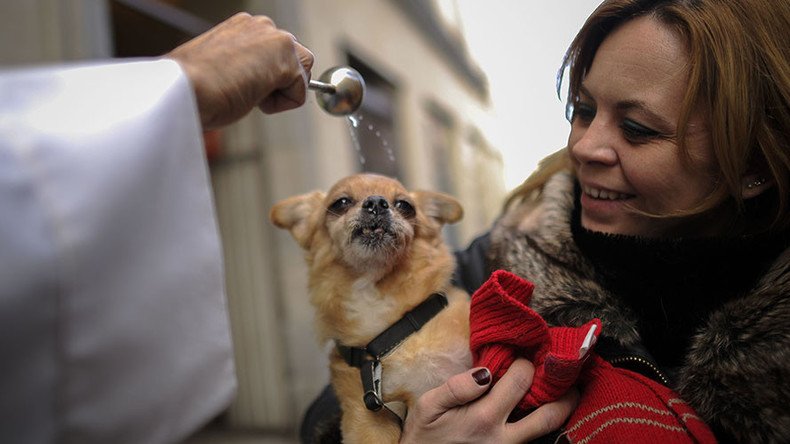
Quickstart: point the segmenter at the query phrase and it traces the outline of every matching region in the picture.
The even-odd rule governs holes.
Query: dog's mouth
[[[371,272],[376,273],[390,268],[397,262],[408,245],[408,227],[399,220],[388,214],[371,215],[367,214],[360,214],[352,220],[345,233],[344,247],[342,249],[343,260],[354,268],[365,273]]]
[[[375,243],[395,236],[391,222],[373,221],[355,229],[352,234],[352,237],[361,241],[371,243]]]
[[[395,222],[390,213],[378,214],[361,213],[356,220],[355,226],[351,233],[351,240],[369,249],[379,249],[391,247],[397,242],[398,235]]]

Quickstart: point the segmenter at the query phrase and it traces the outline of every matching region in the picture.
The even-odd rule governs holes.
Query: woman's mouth
[[[630,194],[621,193],[614,191],[602,189],[599,189],[587,186],[584,186],[583,189],[584,194],[590,197],[595,199],[616,201],[629,199],[635,197],[634,195]]]

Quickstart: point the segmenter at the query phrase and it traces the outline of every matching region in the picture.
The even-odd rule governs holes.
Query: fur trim
[[[510,210],[492,232],[491,259],[495,269],[506,269],[534,283],[536,287],[531,305],[552,325],[580,326],[594,317],[600,318],[607,336],[626,346],[638,343],[640,338],[636,328],[635,316],[610,293],[599,285],[600,279],[589,262],[580,252],[573,241],[570,226],[571,211],[573,206],[573,179],[569,173],[559,173],[551,178],[545,186],[540,203],[526,202]]]

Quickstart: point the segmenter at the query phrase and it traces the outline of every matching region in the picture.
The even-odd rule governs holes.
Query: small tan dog
[[[285,199],[272,208],[270,218],[276,226],[289,230],[306,253],[311,301],[316,310],[317,329],[322,341],[335,341],[330,357],[331,380],[343,410],[341,428],[345,443],[375,443],[398,442],[401,432],[398,418],[381,403],[403,402],[410,409],[422,393],[441,384],[451,376],[469,369],[472,361],[469,349],[469,299],[466,293],[450,285],[455,260],[440,237],[443,224],[457,222],[463,214],[460,204],[450,196],[430,191],[408,192],[397,180],[373,174],[359,174],[342,179],[326,194],[318,191]]]

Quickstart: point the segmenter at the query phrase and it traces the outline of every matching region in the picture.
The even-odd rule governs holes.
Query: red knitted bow
[[[526,357],[535,367],[532,385],[517,407],[524,411],[558,399],[573,385],[579,386],[581,396],[579,404],[566,425],[565,437],[572,443],[634,442],[679,443],[716,443],[714,435],[692,409],[668,388],[634,372],[614,367],[589,351],[601,330],[601,320],[594,319],[580,327],[549,327],[539,314],[528,307],[534,285],[511,273],[500,270],[493,273],[485,284],[472,295],[470,318],[471,335],[470,344],[475,366],[489,367],[494,382],[501,378],[517,357]]]

